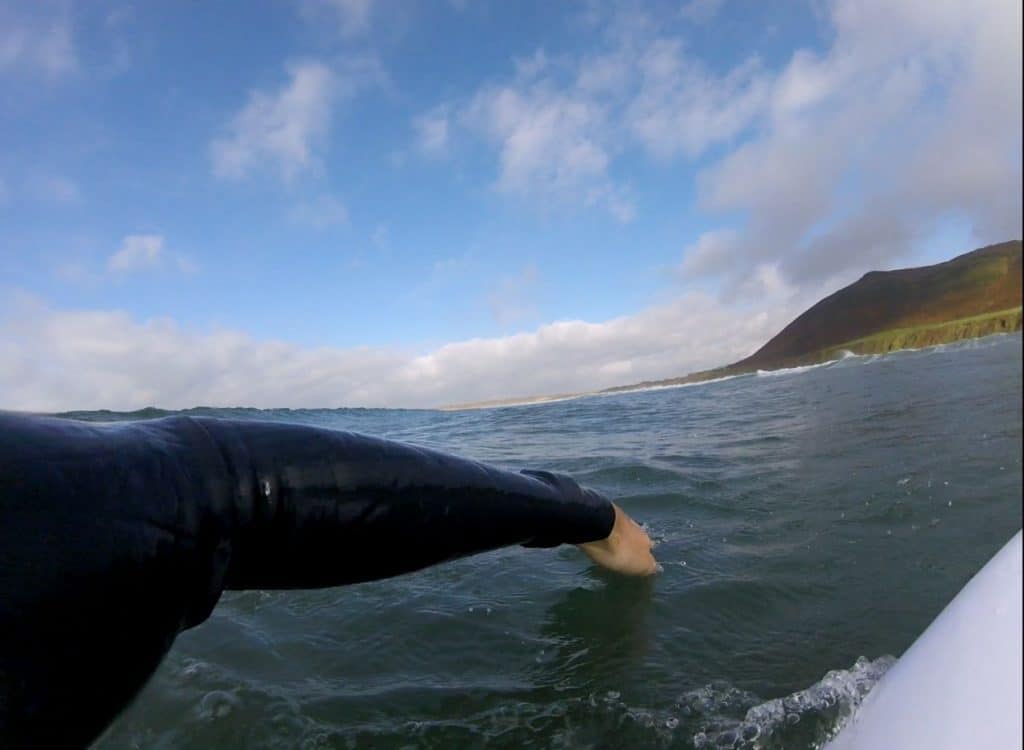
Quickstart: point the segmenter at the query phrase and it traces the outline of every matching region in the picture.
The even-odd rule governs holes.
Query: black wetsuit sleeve
[[[606,499],[563,475],[546,472],[510,472],[440,452],[356,434],[286,424],[234,422],[197,420],[220,449],[234,492],[231,504],[237,517],[230,534],[230,559],[225,578],[226,588],[290,588],[328,586],[393,576],[443,561],[513,544],[544,546],[591,541],[607,537],[614,522],[614,509]]]
[[[0,414],[0,747],[79,747],[92,740],[140,688],[181,631],[206,619],[224,588],[295,588],[329,586],[393,576],[447,560],[513,544],[544,546],[591,541],[609,536],[615,513],[609,501],[564,476],[545,472],[509,472],[435,451],[360,435],[299,425],[179,417],[143,422],[104,425]]]

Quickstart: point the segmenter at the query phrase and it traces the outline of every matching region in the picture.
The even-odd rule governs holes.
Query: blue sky
[[[942,260],[984,243],[1020,236],[1020,6],[1007,0],[976,3],[852,0],[763,3],[735,0],[641,3],[336,0],[243,3],[0,3],[0,290],[2,407],[35,409],[246,404],[261,406],[414,406],[599,387],[713,366],[749,353],[808,303],[868,270]]]

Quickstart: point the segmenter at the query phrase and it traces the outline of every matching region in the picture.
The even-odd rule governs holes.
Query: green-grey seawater
[[[307,592],[241,592],[226,594],[207,623],[183,635],[143,693],[97,744],[97,748],[596,748],[817,747],[977,569],[1022,525],[1022,375],[1020,334],[877,358],[855,357],[815,368],[752,375],[692,386],[469,412],[374,410],[267,411],[199,409],[192,413],[302,422],[381,435],[452,451],[512,468],[530,467],[563,470],[612,497],[649,528],[663,570],[653,581],[623,580],[602,575],[575,548],[502,550],[387,581]],[[158,416],[150,412],[131,415],[75,414],[88,419]]]

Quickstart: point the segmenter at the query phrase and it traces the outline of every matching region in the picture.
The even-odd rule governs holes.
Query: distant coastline
[[[679,386],[752,373],[826,363],[849,355],[880,355],[908,349],[918,349],[1001,333],[1022,331],[1021,278],[1021,241],[1017,240],[982,248],[933,266],[868,273],[860,280],[813,305],[751,356],[729,365],[672,378],[639,382],[595,391],[554,395],[532,396],[447,405],[442,410],[465,410],[546,403],[574,398],[650,388]]]
[[[1022,306],[1011,309],[934,324],[886,330],[858,339],[848,341],[792,359],[775,367],[761,367],[741,363],[690,374],[682,377],[608,388],[598,392],[616,392],[648,387],[679,385],[762,371],[770,371],[823,363],[841,358],[847,354],[864,355],[886,354],[909,349],[919,349],[1002,333],[1012,333],[1022,330]]]
[[[501,399],[445,405],[438,408],[441,411],[454,411],[504,407],[548,403],[573,399],[588,395],[593,395],[594,391],[553,395],[517,397]]]
[[[1022,307],[1004,313],[961,320],[938,326],[922,326],[916,329],[906,329],[879,334],[860,341],[850,342],[850,347],[837,347],[832,355],[805,362],[803,366],[821,364],[841,359],[849,354],[860,356],[893,354],[897,352],[920,349],[1001,334],[1020,332],[1022,328]],[[441,406],[439,411],[456,411],[536,405],[587,397],[696,384],[762,372],[790,369],[802,365],[790,365],[786,367],[763,369],[737,369],[723,368],[699,372],[676,378],[641,382],[598,390],[552,396],[512,398]],[[1015,324],[1016,328],[1004,329],[1000,324],[1004,321]],[[889,342],[902,342],[906,344],[889,348]]]

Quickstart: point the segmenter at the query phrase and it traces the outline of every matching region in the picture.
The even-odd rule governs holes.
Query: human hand
[[[638,576],[652,575],[657,569],[657,564],[651,552],[652,543],[646,532],[627,515],[621,508],[614,504],[615,520],[611,534],[605,539],[578,545],[583,552],[595,563],[610,570],[627,575]]]

